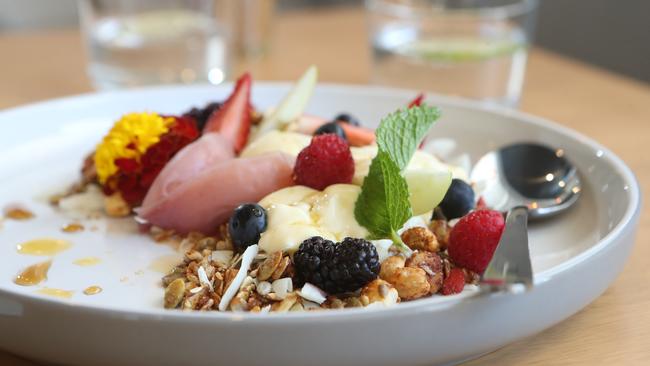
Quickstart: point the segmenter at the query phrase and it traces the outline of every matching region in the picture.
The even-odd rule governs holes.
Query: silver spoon
[[[552,149],[542,145],[530,143],[522,143],[507,146],[485,155],[478,161],[471,174],[471,178],[488,207],[507,212],[505,229],[490,262],[481,277],[481,290],[488,293],[501,291],[514,292],[529,290],[533,284],[533,275],[528,244],[527,223],[529,219],[539,219],[556,215],[570,208],[579,198],[581,190],[580,180],[577,170],[565,157],[563,149]]]
[[[581,191],[581,185],[579,175],[576,168],[564,157],[564,150],[550,148],[546,146],[533,143],[520,143],[501,148],[485,155],[478,161],[471,173],[470,180],[476,184],[476,188],[490,208],[503,211],[507,211],[513,207],[524,206],[528,208],[528,215],[531,220],[544,218],[556,215],[570,208],[579,198]]]

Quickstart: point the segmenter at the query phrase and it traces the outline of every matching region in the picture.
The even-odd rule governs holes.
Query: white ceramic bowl
[[[75,244],[70,250],[56,256],[46,286],[74,290],[74,295],[70,300],[50,298],[36,293],[34,288],[16,286],[11,278],[27,265],[43,259],[17,254],[16,244],[38,236],[63,236],[58,227],[71,220],[48,206],[42,198],[74,181],[84,154],[90,151],[113,121],[123,113],[142,109],[174,114],[209,100],[224,98],[230,87],[197,86],[138,90],[67,98],[4,111],[0,116],[0,205],[17,202],[26,204],[38,214],[35,220],[24,222],[5,221],[0,232],[0,348],[37,360],[66,364],[102,364],[175,365],[180,364],[277,365],[396,365],[453,363],[476,356],[542,330],[570,316],[599,296],[621,270],[633,244],[640,208],[639,187],[630,169],[610,151],[580,134],[540,118],[513,111],[485,107],[468,101],[436,97],[427,98],[429,103],[441,106],[444,115],[432,131],[433,138],[450,137],[458,141],[457,152],[468,152],[473,161],[489,150],[513,141],[537,141],[564,149],[568,158],[580,169],[584,182],[583,196],[574,209],[558,218],[530,227],[530,242],[535,278],[533,291],[522,294],[477,295],[470,292],[450,297],[439,297],[406,303],[384,310],[357,309],[311,313],[273,314],[269,315],[167,311],[161,308],[160,274],[148,267],[153,259],[174,252],[137,233],[129,220],[96,221],[99,231],[64,236]],[[370,126],[376,125],[381,117],[406,103],[416,93],[372,87],[319,85],[308,112],[327,117],[344,110],[354,113]],[[257,83],[253,93],[254,103],[261,108],[271,107],[287,92],[287,84]],[[103,258],[100,265],[88,268],[71,265],[75,258],[91,255]],[[91,284],[102,285],[103,293],[85,297],[80,290]]]

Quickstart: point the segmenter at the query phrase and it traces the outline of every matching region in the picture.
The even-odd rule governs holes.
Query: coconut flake
[[[231,250],[216,250],[211,253],[211,261],[218,262],[222,263],[224,265],[228,265],[232,259],[235,253]]]
[[[326,301],[327,294],[322,290],[314,285],[309,283],[305,283],[301,290],[299,291],[299,295],[303,298],[307,300],[312,301],[316,303],[321,304]]]
[[[389,251],[389,250],[393,244],[392,240],[388,239],[383,239],[379,240],[372,240],[371,242],[376,248],[378,255],[378,256],[380,263],[382,262],[392,254]]]
[[[264,281],[260,281],[257,285],[256,289],[257,293],[263,296],[264,296],[268,295],[271,291],[272,290],[272,286],[270,282]]]
[[[203,266],[200,266],[197,271],[198,278],[201,285],[207,287],[213,292],[213,288],[212,283],[211,283]]]
[[[237,274],[229,286],[225,291],[219,304],[219,311],[225,311],[232,300],[238,291],[242,283],[246,277],[249,270],[251,264],[253,260],[257,254],[259,249],[258,245],[252,245],[247,247],[242,256],[241,265],[239,270]]]
[[[291,278],[283,278],[281,279],[275,280],[272,284],[272,288],[274,293],[279,297],[277,298],[283,299],[286,297],[289,292],[293,291],[293,286]]]
[[[195,294],[203,290],[203,287],[196,287],[194,288],[193,288],[189,291],[191,294]]]

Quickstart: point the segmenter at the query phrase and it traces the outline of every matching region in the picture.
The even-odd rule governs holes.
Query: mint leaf
[[[438,108],[422,105],[394,112],[383,119],[379,127],[376,131],[378,150],[377,156],[372,160],[368,175],[364,180],[361,192],[355,205],[355,220],[369,231],[371,239],[390,238],[399,249],[409,255],[411,251],[402,241],[397,232],[412,215],[412,210],[410,205],[408,185],[401,172],[408,164],[421,141],[440,114]]]
[[[399,229],[412,215],[409,199],[409,194],[406,180],[401,176],[399,168],[386,152],[380,149],[377,155],[372,161],[368,175],[364,180],[361,191],[355,206],[355,217],[359,224],[367,228],[372,239],[387,238],[393,238],[395,230]]]
[[[376,131],[377,143],[380,150],[385,150],[401,171],[407,166],[418,146],[436,120],[440,117],[440,112],[438,108],[425,105],[422,105],[396,111],[383,118],[380,125]]]

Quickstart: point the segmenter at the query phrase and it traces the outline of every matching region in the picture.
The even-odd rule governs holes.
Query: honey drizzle
[[[65,290],[45,287],[36,291],[38,293],[49,296],[61,298],[68,299],[72,297],[74,293],[74,291]]]
[[[87,287],[83,292],[84,294],[89,296],[101,293],[104,290],[99,286],[89,286],[91,287]]]
[[[41,238],[28,241],[17,245],[17,251],[21,254],[41,256],[46,255],[51,256],[68,249],[72,244],[64,240],[47,238]]]
[[[26,268],[20,273],[15,277],[14,281],[17,285],[24,286],[33,286],[38,284],[42,282],[47,278],[47,274],[50,268],[52,261],[48,259],[48,261],[43,262],[32,265]]]
[[[96,257],[83,257],[85,258],[80,258],[72,262],[76,265],[85,267],[92,266],[99,264],[101,261],[101,259]]]
[[[74,233],[83,231],[85,229],[83,225],[79,223],[71,223],[62,227],[61,230],[66,233]]]

